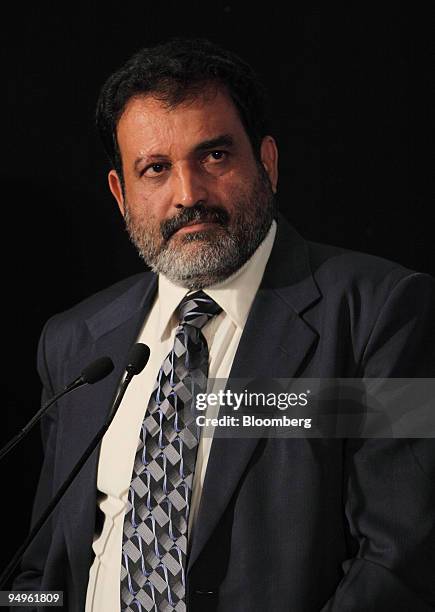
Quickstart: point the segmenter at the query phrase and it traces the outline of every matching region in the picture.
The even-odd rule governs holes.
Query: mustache
[[[209,206],[199,204],[190,208],[186,208],[178,215],[161,223],[160,226],[161,234],[165,241],[166,241],[177,231],[186,225],[196,222],[209,222],[216,223],[222,226],[228,225],[229,221],[229,215],[226,210],[213,205]]]

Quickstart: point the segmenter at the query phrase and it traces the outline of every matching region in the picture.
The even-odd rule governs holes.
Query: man
[[[109,185],[140,254],[152,270],[118,283],[48,322],[41,336],[38,365],[46,396],[63,386],[95,357],[108,353],[116,361],[115,373],[95,387],[83,389],[61,401],[44,423],[45,459],[35,506],[35,517],[42,511],[103,423],[125,367],[128,350],[138,340],[150,345],[151,358],[143,373],[133,381],[97,455],[87,463],[48,524],[26,554],[15,588],[64,590],[68,610],[171,610],[239,612],[288,611],[429,611],[435,607],[433,440],[420,439],[220,438],[194,435],[188,421],[187,382],[209,378],[242,378],[433,377],[435,373],[435,280],[379,258],[304,241],[275,210],[278,175],[276,143],[267,130],[263,97],[251,69],[238,58],[205,41],[175,41],[139,52],[106,82],[100,96],[97,115],[99,129],[113,166],[109,173]]]

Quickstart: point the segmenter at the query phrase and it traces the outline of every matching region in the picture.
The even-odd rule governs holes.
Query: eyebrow
[[[204,152],[208,150],[213,149],[220,147],[225,147],[230,148],[234,146],[234,140],[232,136],[228,134],[223,134],[214,138],[207,140],[201,142],[194,147],[193,152],[198,153]],[[162,161],[162,159],[167,159],[167,155],[157,153],[137,158],[134,163],[134,169],[137,171],[140,164],[144,161],[150,162],[154,161]]]
[[[227,134],[224,134],[212,139],[204,141],[195,146],[194,151],[197,152],[201,152],[215,148],[220,147],[231,147],[234,145],[234,141],[231,135]]]

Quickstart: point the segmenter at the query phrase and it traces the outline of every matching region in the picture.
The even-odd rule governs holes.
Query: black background
[[[3,304],[4,410],[0,444],[5,443],[38,409],[40,388],[34,364],[38,336],[46,318],[115,281],[141,269],[142,265],[127,237],[115,203],[107,187],[108,166],[93,123],[95,101],[102,82],[137,49],[175,36],[204,36],[233,50],[253,64],[270,90],[274,105],[274,131],[280,151],[279,203],[284,214],[306,238],[376,254],[435,275],[435,253],[431,215],[431,156],[429,135],[430,99],[429,15],[403,12],[397,3],[382,12],[361,5],[347,13],[336,8],[269,3],[258,5],[220,1],[210,2],[143,2],[107,4],[17,3],[3,17],[4,58],[1,66],[7,101],[2,117],[3,162],[1,167]],[[2,567],[26,535],[41,458],[38,428],[0,465],[2,486],[1,561]]]

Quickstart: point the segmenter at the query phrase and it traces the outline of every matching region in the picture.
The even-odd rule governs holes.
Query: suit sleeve
[[[384,612],[389,609],[398,612],[427,612],[435,610],[435,438],[393,439],[348,439],[345,443],[345,512],[351,535],[357,543],[357,553],[343,564],[345,574],[334,595],[324,606],[321,612]],[[435,378],[435,280],[428,275],[414,273],[400,280],[389,294],[371,331],[361,360],[362,376],[374,378]]]
[[[53,479],[55,460],[55,450],[57,430],[57,407],[55,403],[44,416],[41,421],[42,439],[44,458],[33,508],[31,524],[33,526],[45,509],[53,496]],[[41,589],[41,581],[51,540],[51,519],[49,518],[33,542],[24,554],[21,564],[21,571],[14,581],[13,589],[20,590],[33,590],[37,591]],[[38,349],[38,372],[42,382],[42,405],[54,394],[46,362],[45,346],[48,326],[51,321],[47,321],[40,338]]]

